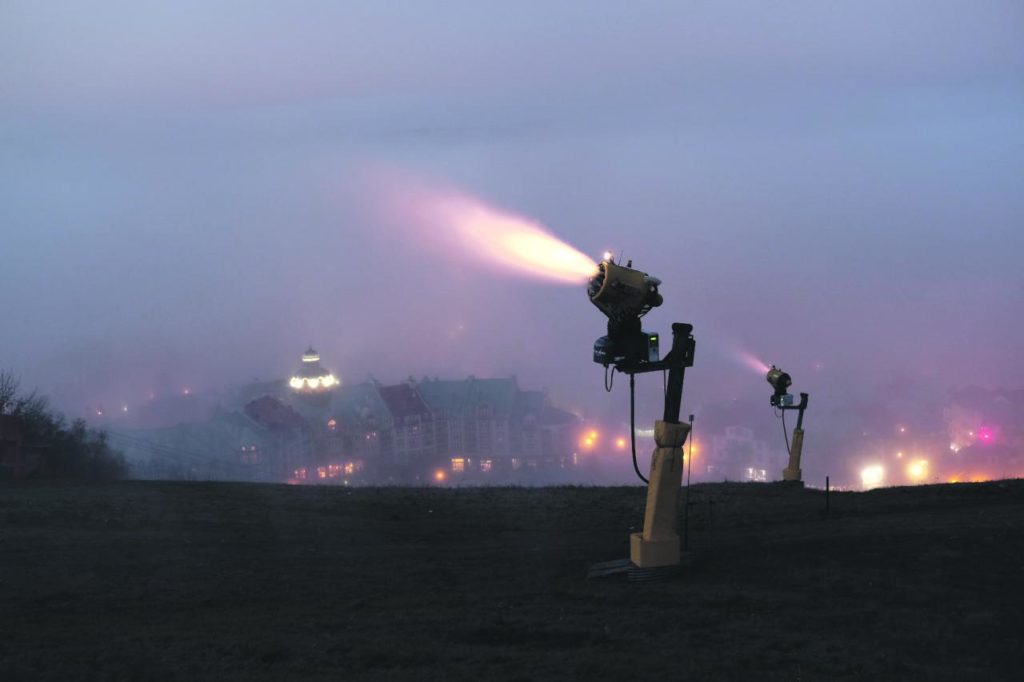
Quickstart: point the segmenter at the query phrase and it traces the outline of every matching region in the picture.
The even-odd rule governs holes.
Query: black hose
[[[648,479],[643,476],[638,466],[636,451],[635,407],[635,375],[630,373],[630,429],[631,441],[632,459],[633,467],[637,475],[645,484],[649,483]]]
[[[787,447],[787,456],[791,454],[791,448],[788,436],[788,430],[785,421],[785,410],[781,410],[781,418],[784,435]]]

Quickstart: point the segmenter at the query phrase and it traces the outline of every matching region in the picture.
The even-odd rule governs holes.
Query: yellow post
[[[800,427],[793,430],[793,438],[789,454],[788,466],[783,470],[783,481],[802,481],[801,461],[802,445],[804,435],[804,431]]]
[[[686,423],[672,423],[657,421],[655,427],[655,441],[657,446],[653,453],[649,478],[643,532],[631,534],[630,540],[632,564],[642,568],[676,565],[680,563],[680,541],[677,529],[679,494],[683,471],[683,457],[682,448],[691,427]]]

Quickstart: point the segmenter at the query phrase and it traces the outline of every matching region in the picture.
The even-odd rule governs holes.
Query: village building
[[[763,441],[756,439],[753,430],[747,427],[734,425],[725,428],[724,432],[713,436],[711,449],[706,466],[706,474],[711,477],[734,481],[754,481],[763,482],[777,479],[785,459],[785,453],[773,448]]]
[[[543,392],[521,390],[515,377],[478,379],[472,376],[464,380],[425,379],[414,386],[440,421],[439,453],[443,466],[445,458],[452,474],[506,472],[529,468],[565,467],[572,461],[572,445],[577,420],[575,416],[549,405]]]
[[[414,478],[428,476],[428,471],[435,465],[438,453],[439,420],[413,385],[404,383],[390,386],[379,386],[378,390],[386,407],[386,439],[383,446],[387,459],[383,465],[401,478],[402,473],[411,474]]]
[[[290,448],[283,445],[270,429],[251,418],[241,410],[218,410],[206,421],[153,429],[110,431],[109,438],[111,445],[124,454],[137,478],[177,478],[197,480],[275,481],[285,472],[288,459],[302,460],[305,454],[298,438]]]
[[[344,385],[321,364],[320,356],[311,346],[302,356],[298,370],[287,381],[258,382],[232,391],[233,403],[219,407],[210,418],[201,422],[112,434],[112,440],[142,476],[336,483],[383,482],[413,483],[450,478],[492,480],[519,471],[573,466],[576,417],[549,404],[543,391],[522,391],[515,378],[426,379],[385,386],[374,380]]]

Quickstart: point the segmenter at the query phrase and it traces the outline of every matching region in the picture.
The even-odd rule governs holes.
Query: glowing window
[[[480,461],[480,472],[488,472],[492,470],[493,464],[492,460],[488,459],[484,459]]]
[[[457,473],[466,471],[465,470],[466,463],[464,458],[451,458],[451,471]]]
[[[328,420],[327,424],[327,428],[332,431],[336,429],[337,425],[337,421],[333,418],[332,418]]]

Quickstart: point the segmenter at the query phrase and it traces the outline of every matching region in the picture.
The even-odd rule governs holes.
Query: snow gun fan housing
[[[769,403],[774,407],[783,406],[787,406],[792,404],[792,396],[787,392],[792,383],[790,375],[783,371],[772,365],[766,376],[768,382],[774,390]]]
[[[609,255],[598,264],[596,274],[590,279],[587,290],[591,301],[608,319],[608,335],[598,339],[594,346],[594,361],[602,365],[634,366],[649,362],[656,362],[660,358],[658,335],[645,333],[641,328],[640,318],[653,308],[662,305],[663,299],[658,290],[661,280],[627,266],[617,265]]]

